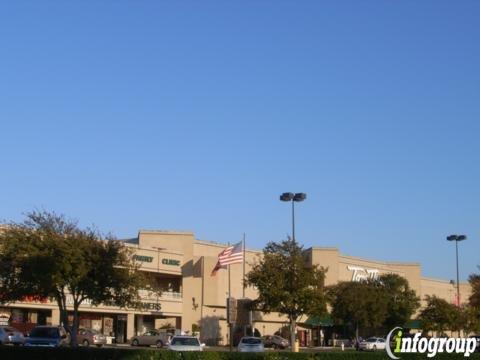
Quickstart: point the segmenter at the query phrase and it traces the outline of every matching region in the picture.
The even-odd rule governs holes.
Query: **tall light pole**
[[[280,195],[280,200],[286,202],[290,201],[292,204],[292,240],[295,241],[295,208],[294,206],[295,202],[300,202],[306,199],[306,193],[293,193],[287,192]],[[298,352],[297,332],[296,327],[296,322],[291,323],[291,332],[290,336],[291,340],[291,348],[293,352]]]
[[[456,247],[456,266],[457,286],[457,306],[460,306],[460,296],[459,277],[459,270],[458,251],[458,242],[461,241],[468,239],[466,235],[456,235],[454,234],[447,237],[448,242],[449,241],[455,241]]]
[[[286,202],[290,201],[292,204],[292,238],[295,242],[295,214],[294,203],[303,201],[307,198],[305,193],[295,193],[287,192],[280,195],[280,200]]]

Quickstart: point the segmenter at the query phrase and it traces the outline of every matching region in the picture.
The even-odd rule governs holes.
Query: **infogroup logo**
[[[427,353],[427,357],[431,358],[437,355],[437,353],[463,353],[465,357],[469,357],[475,350],[478,341],[474,338],[433,338],[421,337],[420,333],[415,334],[413,337],[404,337],[403,329],[401,327],[397,327],[392,330],[389,333],[386,340],[386,351],[390,358],[396,360],[400,359],[400,357],[396,356],[402,353]],[[392,345],[393,343],[393,352],[392,349]]]

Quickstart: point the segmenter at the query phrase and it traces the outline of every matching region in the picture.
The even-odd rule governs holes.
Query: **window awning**
[[[312,327],[330,327],[334,325],[333,319],[332,318],[330,314],[326,314],[322,316],[309,316],[307,320],[303,323],[305,326]]]
[[[422,329],[422,324],[420,320],[408,320],[403,326],[403,328],[410,329]]]

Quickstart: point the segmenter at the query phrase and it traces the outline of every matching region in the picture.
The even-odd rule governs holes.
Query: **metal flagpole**
[[[229,326],[229,349],[231,353],[233,349],[232,329],[231,310],[230,308],[232,303],[231,300],[231,277],[230,264],[228,264],[228,307],[227,311],[230,313],[227,316],[227,317],[229,321],[228,328]]]
[[[244,232],[243,234],[243,267],[242,294],[243,301],[245,301],[245,289],[246,287],[244,281],[245,283],[245,266],[246,256],[245,258],[246,251],[245,240],[246,236]],[[247,334],[247,325],[244,324],[243,327],[243,335],[246,336]]]
[[[246,281],[245,280],[245,260],[246,262],[245,255],[246,251],[245,248],[245,232],[243,235],[243,278],[242,282]],[[245,298],[245,285],[243,282],[242,285],[243,292],[242,293],[242,297]]]

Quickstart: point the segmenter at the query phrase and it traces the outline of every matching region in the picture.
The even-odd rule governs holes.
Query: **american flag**
[[[226,248],[221,252],[220,252],[218,256],[218,260],[216,265],[212,271],[211,276],[214,276],[219,269],[228,265],[238,263],[243,263],[243,244],[241,240],[239,243],[233,245]]]

